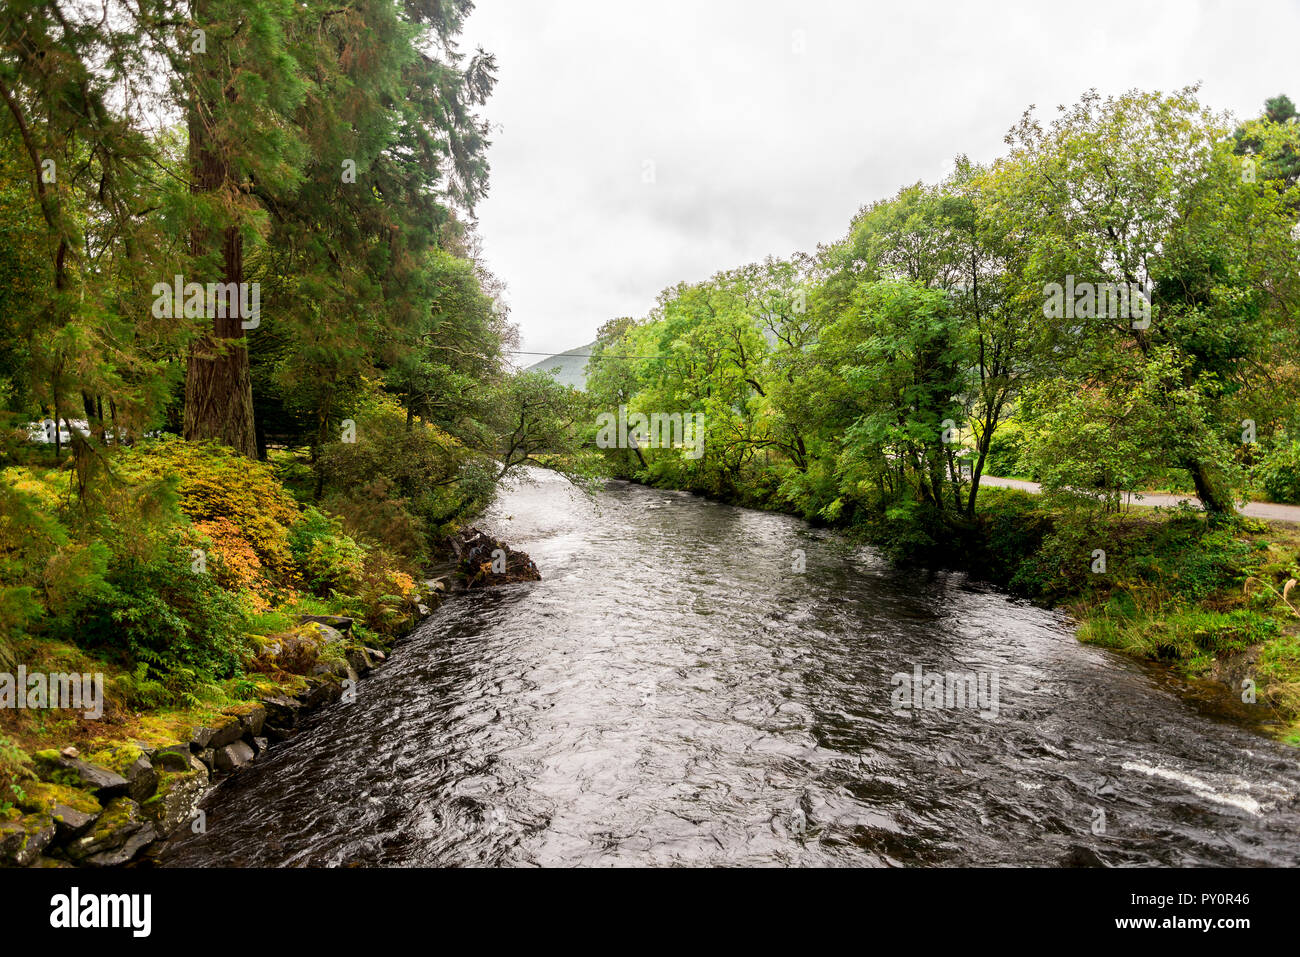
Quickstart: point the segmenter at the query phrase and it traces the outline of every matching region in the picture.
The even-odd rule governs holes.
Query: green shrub
[[[82,647],[98,647],[114,652],[130,665],[148,664],[147,674],[180,695],[200,685],[239,673],[249,642],[244,633],[247,610],[239,595],[224,590],[212,575],[192,571],[190,552],[178,528],[165,530],[146,555],[119,550],[109,567],[106,595],[83,611],[73,636]]]
[[[265,582],[281,590],[296,586],[294,563],[287,541],[288,528],[299,520],[299,506],[277,481],[270,465],[251,460],[213,442],[193,443],[170,439],[145,443],[124,454],[119,470],[122,475],[139,480],[160,480],[174,484],[178,508],[225,558],[233,581],[253,588]]]
[[[452,530],[456,521],[483,508],[493,495],[493,477],[452,437],[433,426],[417,421],[408,429],[405,415],[393,401],[376,397],[356,418],[355,442],[336,442],[321,448],[318,463],[326,508],[341,517],[348,535],[380,544],[408,561],[419,562],[427,557],[432,543]]]
[[[1032,495],[1019,490],[990,488],[981,491],[978,501],[978,515],[982,538],[979,559],[980,575],[997,584],[1006,585],[1012,580],[1025,558],[1038,552],[1053,526],[1051,514],[1041,507],[1041,502]]]
[[[25,797],[22,786],[23,781],[31,779],[35,777],[30,767],[31,760],[26,753],[4,735],[0,733],[0,821],[11,807],[13,802],[21,800]]]
[[[1279,503],[1300,504],[1300,441],[1294,441],[1274,447],[1256,467],[1255,476],[1257,482],[1271,500]]]
[[[366,550],[343,532],[340,520],[323,513],[314,507],[308,507],[289,533],[289,546],[300,572],[314,594],[324,597],[334,590],[349,591],[357,588],[364,574]]]
[[[1018,477],[1026,474],[1027,470],[1021,460],[1030,439],[1022,427],[1016,420],[1006,420],[995,429],[990,443],[982,474],[998,477]]]

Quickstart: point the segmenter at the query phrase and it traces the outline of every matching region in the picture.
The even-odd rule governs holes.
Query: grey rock
[[[209,741],[207,746],[218,750],[240,739],[245,734],[240,718],[232,717],[218,727]]]
[[[346,660],[355,673],[360,674],[367,674],[373,667],[373,662],[369,654],[365,648],[359,647],[349,649],[346,653]]]
[[[346,660],[330,659],[316,661],[308,673],[312,676],[321,676],[332,675],[340,678],[349,676],[351,667]]]
[[[338,701],[342,696],[343,691],[340,683],[326,678],[322,679],[315,679],[305,697],[305,702],[309,708],[317,708]]]
[[[130,798],[122,797],[110,802],[97,822],[85,835],[68,845],[67,852],[73,860],[84,865],[104,867],[121,865],[131,860],[145,847],[157,839],[158,834],[152,823],[146,819],[139,804]]]
[[[324,645],[340,644],[346,640],[343,632],[328,625],[318,623],[313,626],[319,635]]]
[[[262,704],[266,710],[266,720],[282,727],[292,727],[296,722],[298,714],[303,710],[304,706],[302,702],[295,698],[283,696],[274,696],[261,699]]]
[[[152,824],[146,824],[140,830],[128,837],[121,846],[91,856],[83,862],[88,865],[99,867],[113,867],[120,866],[134,859],[140,851],[158,839],[159,835]]]
[[[190,770],[193,757],[187,745],[176,744],[155,750],[152,756],[152,762],[155,768],[160,771],[184,773]]]
[[[35,756],[36,771],[41,780],[59,783],[73,781],[79,786],[92,791],[101,802],[128,794],[129,785],[127,778],[103,767],[78,759],[57,755],[51,756],[49,752],[38,752]]]
[[[343,616],[315,615],[303,615],[299,617],[300,624],[315,623],[340,632],[350,633],[353,626],[354,618]]]
[[[42,852],[54,839],[56,832],[55,822],[44,814],[28,814],[15,821],[0,824],[0,865],[26,867],[36,862]]]
[[[266,737],[270,743],[278,743],[287,740],[291,733],[290,729],[283,728],[279,726],[267,723],[264,727],[264,732]]]
[[[238,715],[242,733],[241,737],[250,738],[260,735],[267,716],[267,709],[262,705],[255,705]]]
[[[191,750],[198,752],[208,749],[217,749],[239,739],[244,734],[238,717],[220,716],[209,726],[201,726],[194,728],[191,737]]]
[[[46,782],[26,782],[23,787],[24,795],[18,804],[23,811],[41,815],[52,820],[55,826],[57,841],[64,842],[79,837],[97,820],[103,809],[100,803],[86,791]]]
[[[128,793],[130,797],[138,802],[142,802],[154,794],[158,781],[158,774],[147,757],[142,755],[124,770],[124,775],[128,781]]]
[[[217,750],[215,759],[217,770],[227,772],[237,770],[252,761],[255,755],[251,746],[241,740],[227,745]]]
[[[170,836],[194,818],[194,813],[208,786],[208,777],[205,769],[183,773],[167,773],[162,776],[156,796],[144,805],[143,810],[162,835]]]

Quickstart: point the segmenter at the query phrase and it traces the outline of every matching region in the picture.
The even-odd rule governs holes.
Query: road
[[[1256,518],[1300,524],[1300,506],[1258,502],[1250,502],[1238,509],[1241,515]],[[1193,496],[1183,496],[1160,493],[1141,493],[1124,492],[1124,504],[1142,507],[1173,507],[1184,501],[1199,506],[1199,500]],[[1036,494],[1041,492],[1040,484],[1022,480],[983,476],[981,480],[981,486],[1013,488]]]

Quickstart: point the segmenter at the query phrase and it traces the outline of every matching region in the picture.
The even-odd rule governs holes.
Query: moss
[[[96,815],[101,813],[103,809],[99,801],[90,793],[82,789],[49,782],[41,782],[28,785],[25,789],[25,797],[18,805],[27,811],[48,813],[57,821],[61,818],[53,812],[56,806],[62,805],[87,814]]]
[[[144,752],[137,744],[122,744],[97,751],[83,759],[126,777],[127,770],[141,758],[145,756]]]
[[[140,819],[138,804],[129,798],[115,798],[105,807],[100,817],[86,834],[77,841],[77,845],[84,848],[101,844],[109,840],[119,831],[138,823]]]
[[[222,713],[228,716],[233,716],[237,717],[251,713],[262,707],[258,702],[247,702],[224,709]]]

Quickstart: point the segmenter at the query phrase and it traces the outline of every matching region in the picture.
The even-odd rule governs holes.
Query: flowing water
[[[314,713],[296,736],[220,787],[206,802],[208,832],[171,843],[162,865],[972,865],[1019,864],[1295,865],[1300,862],[1300,774],[1295,751],[1191,705],[1154,669],[1076,641],[1066,619],[955,575],[894,571],[872,552],[790,517],[729,507],[683,494],[613,483],[592,501],[545,473],[506,495],[483,525],[533,557],[545,580],[452,598],[398,647],[394,659],[358,686],[357,700]],[[893,676],[919,667],[927,674],[974,674],[985,699],[947,708],[905,708]]]

